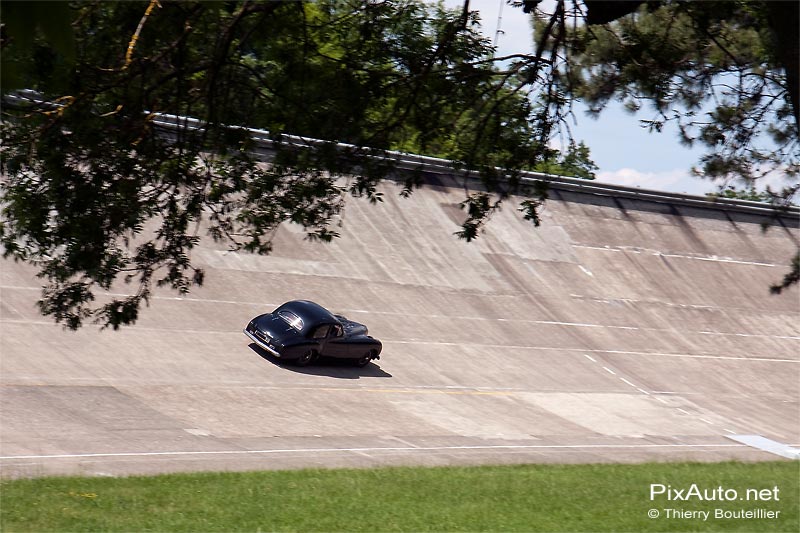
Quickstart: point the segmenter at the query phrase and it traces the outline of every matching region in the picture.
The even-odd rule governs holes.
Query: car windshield
[[[301,331],[303,327],[303,323],[302,319],[292,312],[287,310],[283,310],[278,312],[278,316],[290,325],[290,326],[298,331]]]

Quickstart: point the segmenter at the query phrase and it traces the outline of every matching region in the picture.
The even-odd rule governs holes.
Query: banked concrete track
[[[342,221],[342,238],[330,245],[309,243],[291,226],[278,230],[274,253],[268,258],[230,252],[208,240],[193,253],[193,260],[207,269],[207,284],[184,298],[160,292],[135,326],[116,332],[87,327],[70,333],[38,315],[34,304],[41,284],[30,267],[5,261],[0,272],[0,335],[2,396],[0,466],[5,477],[57,474],[115,475],[175,471],[420,464],[424,465],[527,462],[618,462],[781,458],[730,438],[753,434],[787,445],[800,445],[800,302],[796,288],[774,297],[767,287],[783,277],[800,238],[796,214],[773,222],[768,232],[762,233],[763,216],[726,210],[553,189],[539,230],[524,221],[511,200],[476,242],[468,244],[455,239],[464,189],[447,177],[428,176],[429,185],[403,200],[395,183],[384,184],[385,202],[375,206],[351,199]],[[297,297],[311,299],[363,323],[385,344],[382,359],[364,369],[334,364],[298,369],[269,359],[252,346],[240,330],[251,317]]]

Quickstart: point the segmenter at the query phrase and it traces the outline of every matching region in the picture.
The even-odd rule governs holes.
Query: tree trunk
[[[798,133],[800,136],[800,2],[796,1],[765,1],[769,26],[774,39],[774,47],[777,59],[784,68],[787,79],[787,87]]]

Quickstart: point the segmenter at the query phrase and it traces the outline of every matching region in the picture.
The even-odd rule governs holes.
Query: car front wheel
[[[312,362],[315,358],[315,353],[313,350],[309,350],[304,353],[297,359],[295,361],[295,365],[302,367],[306,366]]]

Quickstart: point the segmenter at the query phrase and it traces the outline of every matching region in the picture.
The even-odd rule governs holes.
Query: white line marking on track
[[[596,363],[598,361],[595,359],[591,356],[587,354],[584,354],[582,355],[591,361]]]
[[[625,378],[621,377],[620,376],[620,380],[632,387],[636,388],[636,385]]]
[[[151,300],[179,301],[188,302],[211,303],[217,303],[241,305],[262,306],[268,307],[273,305],[273,308],[280,304],[271,304],[262,302],[252,302],[229,300],[214,299],[172,296],[151,296]],[[43,287],[19,286],[0,286],[0,290],[10,289],[11,290],[22,290],[41,291]],[[102,292],[103,295],[114,297],[127,297],[132,295],[124,293]]]
[[[449,319],[506,322],[517,322],[530,324],[551,325],[582,328],[602,328],[616,330],[672,332],[672,329],[602,324],[568,322],[564,321],[468,316],[433,314],[431,313],[417,316],[434,319]],[[157,300],[202,303],[244,305],[272,309],[281,304],[277,303],[237,301],[173,296],[154,296],[150,299]],[[706,331],[695,331],[690,333],[710,335],[800,340],[800,336],[775,335]],[[398,316],[405,316],[407,313],[389,311],[354,309],[344,308],[339,311],[346,313],[358,313],[375,315]],[[9,323],[30,323],[52,325],[52,322],[5,319],[0,322]],[[13,286],[0,286],[0,289],[25,290],[42,290],[37,287]],[[118,297],[130,296],[123,293],[103,293],[109,296]],[[580,295],[570,295],[576,297]],[[148,328],[138,328],[143,330]]]
[[[572,246],[577,248],[590,249],[605,251],[616,252],[622,252],[622,250],[617,248],[613,248],[608,246],[604,247],[600,247],[587,245],[573,244]]]
[[[756,261],[739,260],[726,257],[677,254],[664,253],[658,250],[644,248],[623,246],[615,247],[599,247],[587,245],[573,244],[573,247],[578,248],[617,252],[629,252],[639,254],[645,254],[668,258],[675,258],[736,264],[769,267],[786,267],[789,265],[781,265]]]
[[[452,342],[432,341],[426,341],[417,339],[403,340],[380,339],[385,344],[413,344],[437,346],[467,346],[471,347],[528,350],[547,350],[567,352],[586,352],[610,355],[630,355],[687,358],[730,360],[744,362],[776,362],[800,364],[800,359],[791,359],[727,356],[707,354],[694,354],[634,351],[589,349],[581,348],[571,348],[536,346],[487,344],[468,344]]]
[[[36,455],[0,456],[0,460],[41,459],[84,458],[99,457],[137,457],[191,455],[243,455],[297,453],[386,452],[407,451],[411,452],[428,451],[510,450],[543,449],[607,449],[692,448],[720,448],[745,447],[746,444],[584,444],[575,445],[481,445],[459,446],[403,447],[365,447],[343,448],[309,448],[287,449],[195,451],[141,452],[99,453]]]
[[[800,364],[800,359],[791,359],[752,357],[741,357],[706,354],[695,354],[609,350],[539,346],[463,343],[439,341],[426,341],[418,339],[384,339],[380,340],[385,344],[413,344],[434,346],[475,347],[494,349],[528,350],[572,352],[587,352],[611,355],[630,355],[725,360],[748,362],[771,362]],[[134,333],[144,331],[155,331],[227,335],[240,335],[242,330],[201,330],[174,328],[156,328],[137,325],[123,331]],[[45,321],[0,319],[0,324],[13,324],[38,325],[60,327],[56,324]],[[587,354],[581,353],[594,362],[598,362]]]
[[[602,367],[602,368],[612,375],[616,375],[616,372],[615,372],[611,369],[605,366]]]

